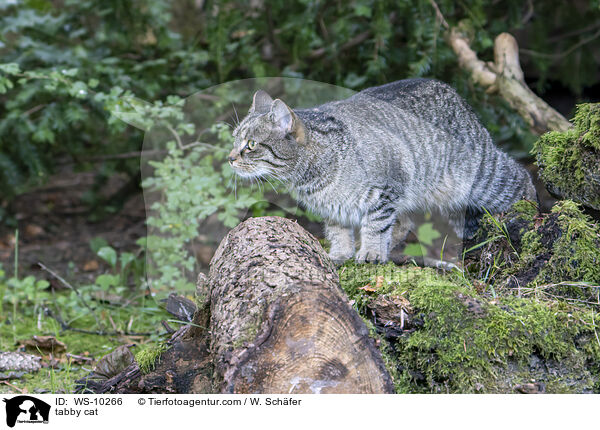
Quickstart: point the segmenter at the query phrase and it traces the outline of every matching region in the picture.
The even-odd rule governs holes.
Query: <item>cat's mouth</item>
[[[251,166],[234,161],[229,163],[235,174],[243,178],[250,179],[260,177],[268,173],[268,172],[254,166]]]

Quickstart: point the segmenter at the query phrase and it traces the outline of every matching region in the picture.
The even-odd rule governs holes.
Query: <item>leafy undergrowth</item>
[[[569,302],[550,298],[520,297],[508,292],[502,295],[494,294],[457,272],[442,274],[430,268],[365,265],[347,263],[340,270],[341,285],[372,329],[394,381],[397,393],[511,393],[531,389],[551,393],[600,392],[600,343],[597,323],[599,306],[576,306]]]

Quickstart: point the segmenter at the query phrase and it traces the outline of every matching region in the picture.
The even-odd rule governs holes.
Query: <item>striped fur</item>
[[[410,79],[367,89],[345,100],[331,102],[311,109],[293,110],[279,100],[274,101],[262,90],[256,93],[249,113],[234,131],[234,148],[230,155],[230,162],[236,173],[244,177],[272,176],[285,182],[300,202],[325,219],[326,236],[331,242],[330,255],[334,261],[341,262],[354,256],[358,262],[385,262],[395,240],[402,239],[410,228],[412,214],[436,210],[446,215],[460,238],[474,233],[484,209],[492,213],[505,211],[520,198],[535,199],[535,191],[528,173],[515,161],[495,146],[490,136],[468,104],[448,85],[434,80]],[[360,249],[355,253],[354,228],[360,229]]]

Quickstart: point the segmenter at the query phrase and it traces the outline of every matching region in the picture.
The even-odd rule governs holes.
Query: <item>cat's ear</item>
[[[273,120],[280,128],[289,133],[293,130],[294,116],[295,116],[291,109],[280,99],[276,99],[272,104],[270,108]]]
[[[253,101],[252,105],[250,109],[250,113],[265,113],[269,112],[272,104],[273,100],[269,95],[269,94],[262,90],[258,90],[253,97]]]
[[[294,135],[297,141],[303,144],[305,134],[303,125],[301,121],[291,109],[280,99],[276,99],[271,106],[271,113],[273,121],[285,132]]]

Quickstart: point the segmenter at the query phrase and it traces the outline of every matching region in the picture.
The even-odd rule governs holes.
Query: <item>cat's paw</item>
[[[367,263],[372,263],[376,264],[383,263],[387,262],[387,256],[382,255],[380,252],[372,250],[359,250],[355,258],[356,263],[360,264]]]

